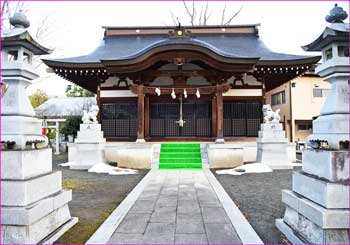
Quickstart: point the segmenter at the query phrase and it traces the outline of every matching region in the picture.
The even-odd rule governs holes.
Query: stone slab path
[[[242,243],[237,233],[225,211],[212,186],[203,171],[177,170],[165,171],[167,170],[161,170],[156,172],[149,181],[135,202],[110,238],[108,244],[154,244],[158,243],[169,244],[239,244]]]

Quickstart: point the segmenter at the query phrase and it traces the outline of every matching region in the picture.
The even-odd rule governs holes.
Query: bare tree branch
[[[194,0],[192,2],[192,11],[193,21],[193,25],[194,25],[196,17],[196,13],[195,2]]]
[[[225,15],[226,8],[226,4],[225,4],[223,9],[222,12],[221,25],[225,24],[224,23]]]
[[[203,25],[207,25],[207,16],[208,6],[208,2],[207,0],[206,5],[203,17]]]
[[[203,6],[201,6],[201,9],[199,17],[198,25],[201,26],[202,24],[202,18],[203,10]]]
[[[243,7],[242,5],[239,10],[223,25],[230,25],[230,24],[235,17],[239,14]]]
[[[171,17],[175,26],[179,25],[178,24],[178,19],[170,9]]]
[[[190,22],[192,26],[194,26],[194,22],[193,13],[190,12],[187,5],[185,1],[183,0],[184,8],[185,6],[186,11],[190,18]]]

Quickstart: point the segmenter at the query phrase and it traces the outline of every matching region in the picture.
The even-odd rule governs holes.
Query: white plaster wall
[[[137,97],[137,95],[133,93],[129,90],[101,90],[100,92],[100,96],[101,98],[116,97]]]

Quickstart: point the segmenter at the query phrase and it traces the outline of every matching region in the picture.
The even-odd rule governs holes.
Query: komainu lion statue
[[[98,113],[99,109],[98,106],[94,105],[92,105],[89,111],[84,110],[83,113],[82,120],[84,124],[96,124],[98,123],[97,118]]]
[[[279,111],[280,113],[280,109],[278,109],[274,112],[271,108],[270,104],[265,104],[267,105],[263,105],[262,112],[263,110],[264,122],[265,123],[279,123],[281,118],[280,119]]]

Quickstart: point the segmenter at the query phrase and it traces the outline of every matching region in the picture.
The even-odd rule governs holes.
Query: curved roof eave
[[[88,55],[61,59],[46,59],[42,60],[48,65],[51,66],[79,68],[81,67],[88,68],[103,67],[101,61],[106,62],[114,61],[116,62],[121,61],[121,63],[134,60],[160,47],[175,47],[180,45],[184,47],[197,47],[210,52],[214,56],[221,57],[225,60],[235,60],[256,61],[258,65],[279,65],[281,64],[290,65],[302,63],[318,62],[320,56],[308,56],[292,55],[274,52],[268,49],[262,41],[254,36],[246,35],[219,35],[215,36],[211,35],[202,35],[195,38],[184,39],[180,40],[176,39],[164,38],[164,36],[153,36],[142,37],[117,37],[107,38],[103,40],[101,45],[94,51]]]
[[[325,28],[321,34],[313,41],[309,44],[302,46],[303,50],[308,51],[321,51],[324,46],[329,42],[340,38],[345,39],[342,41],[348,41],[349,36],[349,23],[335,23],[330,26]],[[337,33],[341,33],[342,34],[337,37]]]
[[[38,43],[30,34],[27,29],[23,28],[17,28],[7,31],[9,32],[4,32],[4,34],[2,37],[2,46],[6,47],[7,46],[14,46],[19,44],[20,43],[24,46],[30,49],[37,55],[46,55],[52,53],[53,50],[45,47]]]

